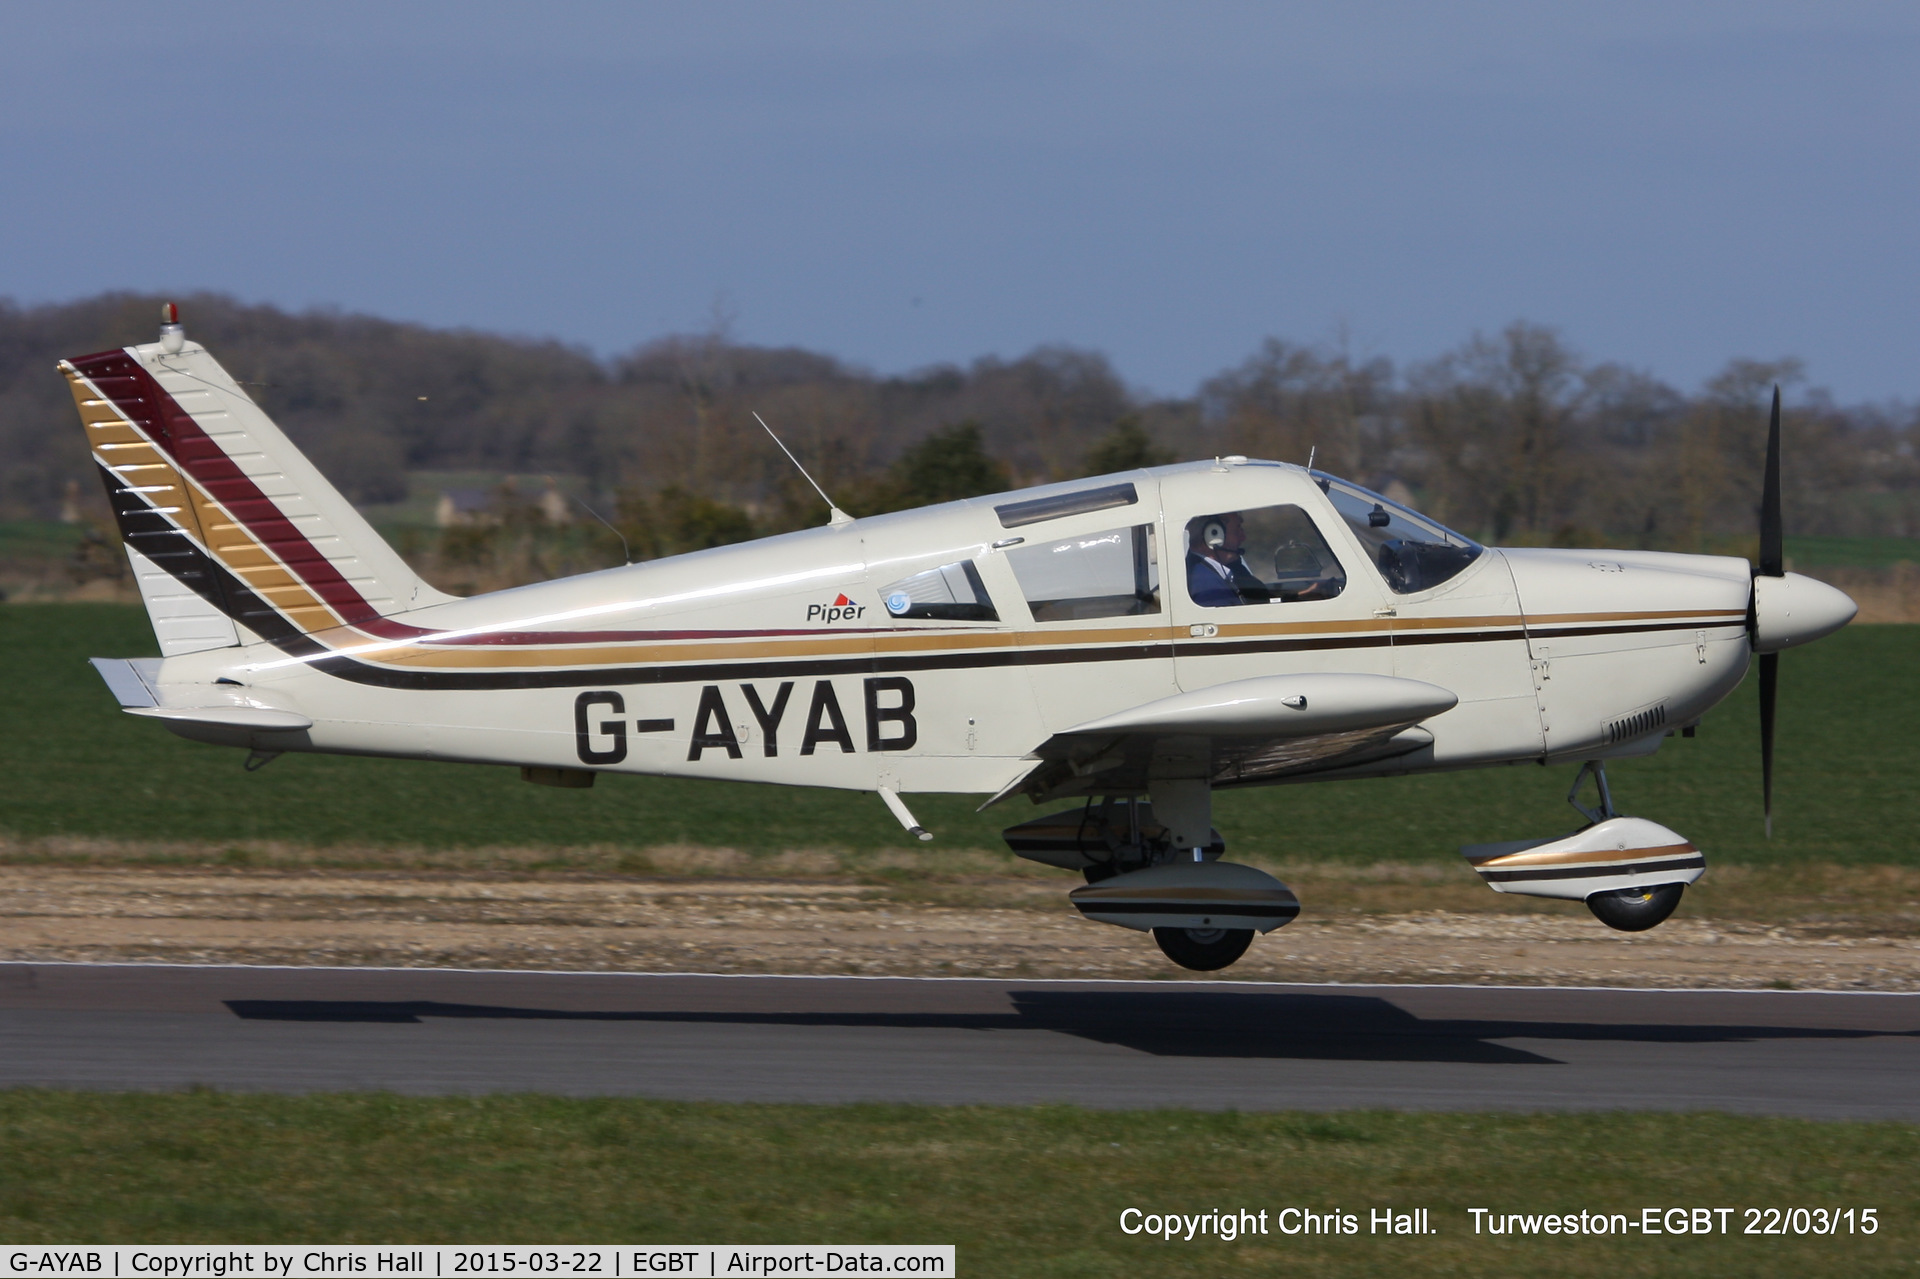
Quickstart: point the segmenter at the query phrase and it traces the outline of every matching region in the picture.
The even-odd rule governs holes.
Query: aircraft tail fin
[[[164,656],[263,640],[281,641],[343,626],[383,634],[382,619],[451,598],[420,579],[202,346],[188,342],[169,306],[159,342],[73,358],[62,363]]]

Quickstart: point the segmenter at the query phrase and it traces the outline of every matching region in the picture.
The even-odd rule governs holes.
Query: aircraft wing
[[[1038,803],[1079,795],[1144,792],[1153,778],[1205,777],[1215,786],[1255,783],[1298,772],[1409,753],[1433,741],[1419,722],[1454,708],[1459,698],[1449,690],[1421,681],[1373,674],[1313,673],[1246,678],[1153,701],[1090,721],[1051,737],[1028,756],[1038,763],[998,797],[1024,791]]]

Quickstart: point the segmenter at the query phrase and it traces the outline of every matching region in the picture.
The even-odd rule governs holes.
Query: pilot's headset
[[[1220,550],[1227,546],[1227,525],[1225,516],[1212,516],[1206,518],[1200,531],[1202,543],[1210,550]]]

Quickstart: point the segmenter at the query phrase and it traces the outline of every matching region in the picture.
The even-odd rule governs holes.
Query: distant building
[[[563,525],[571,521],[571,508],[567,497],[559,491],[556,481],[549,477],[547,487],[538,500],[538,504],[543,515],[548,522],[555,525]]]
[[[495,520],[492,495],[488,490],[476,488],[457,488],[442,491],[436,504],[435,523],[441,528],[490,523]]]
[[[442,491],[436,504],[435,523],[440,528],[497,524],[510,512],[525,512],[527,504],[514,477],[508,477],[498,488],[455,488]],[[532,502],[546,523],[565,526],[572,518],[569,499],[559,488],[556,481],[549,477],[546,488]]]

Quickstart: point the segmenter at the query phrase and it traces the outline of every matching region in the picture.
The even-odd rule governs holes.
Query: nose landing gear
[[[1591,893],[1584,900],[1590,911],[1601,922],[1618,931],[1631,932],[1647,931],[1665,921],[1678,906],[1686,886],[1684,881],[1650,886],[1635,886]],[[1603,761],[1591,760],[1583,763],[1568,793],[1568,803],[1596,825],[1620,816],[1613,804]],[[1579,799],[1583,783],[1590,774],[1593,778],[1600,805],[1598,809],[1586,808]]]
[[[1667,919],[1679,903],[1686,885],[1696,881],[1705,870],[1705,857],[1686,838],[1650,820],[1620,815],[1615,809],[1601,761],[1584,762],[1568,794],[1568,802],[1586,818],[1589,824],[1562,838],[1526,840],[1466,847],[1461,850],[1476,872],[1496,891],[1584,902],[1599,921],[1616,930],[1634,932],[1652,928]],[[1579,794],[1590,775],[1598,793],[1598,808],[1583,805]]]
[[[1586,898],[1587,907],[1601,922],[1614,929],[1626,932],[1646,931],[1665,921],[1679,904],[1685,888],[1685,883],[1670,883],[1646,888],[1631,888],[1595,893]]]

